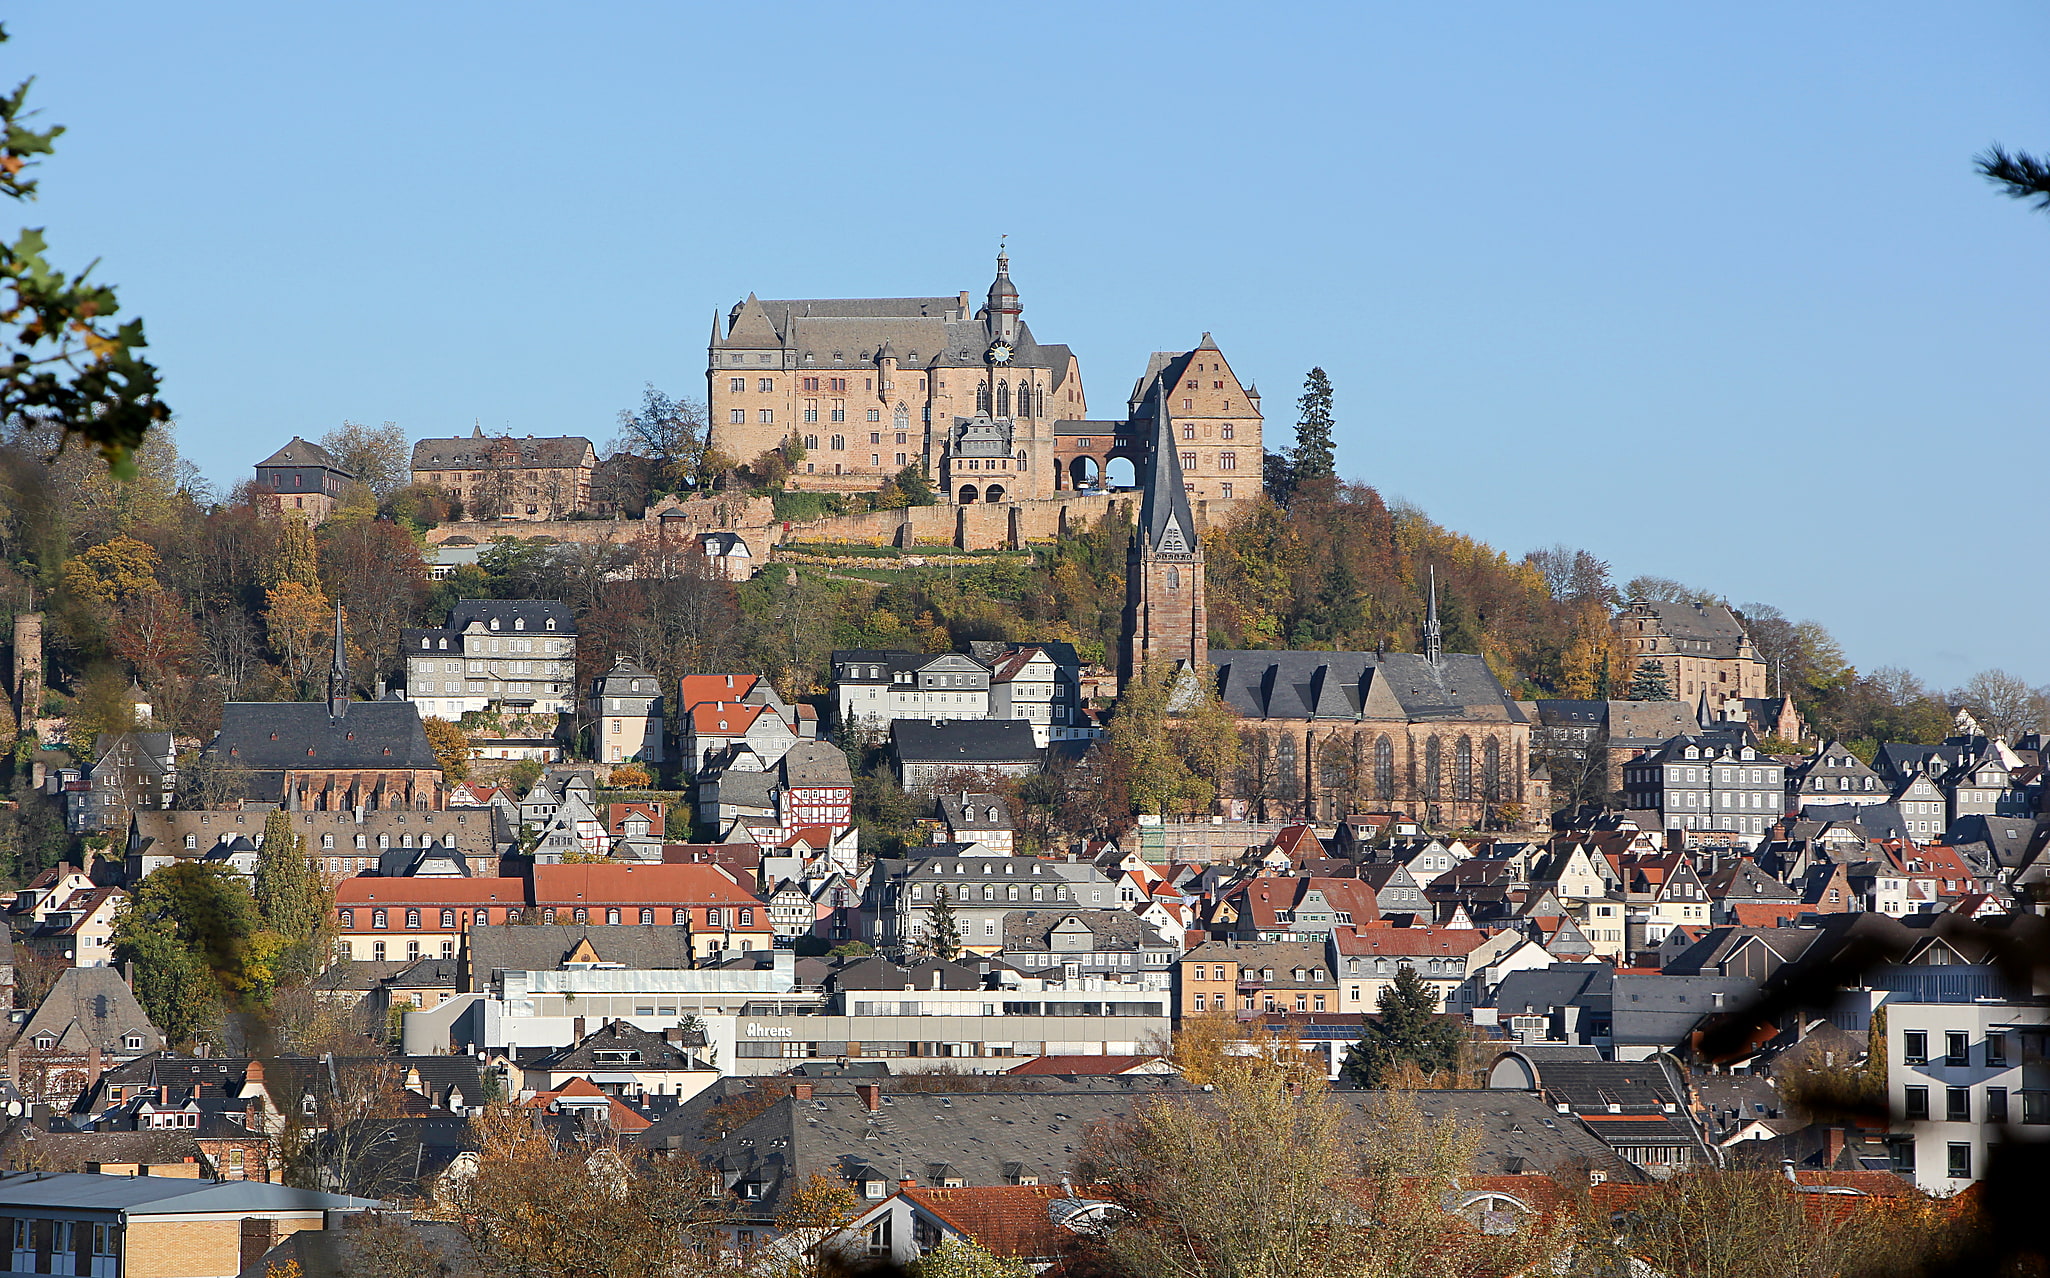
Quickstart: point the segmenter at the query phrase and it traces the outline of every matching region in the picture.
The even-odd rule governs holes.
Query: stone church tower
[[[1203,553],[1179,460],[1166,390],[1157,382],[1152,398],[1151,446],[1142,485],[1142,505],[1128,555],[1126,600],[1119,667],[1120,686],[1128,685],[1149,663],[1166,662],[1189,669],[1197,680],[1212,678],[1208,654]]]

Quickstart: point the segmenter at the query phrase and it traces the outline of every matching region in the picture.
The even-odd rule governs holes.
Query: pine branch
[[[1975,169],[2012,198],[2034,202],[2038,210],[2050,212],[2050,159],[2037,158],[2021,151],[2010,152],[1996,144],[1986,153],[1974,158]]]

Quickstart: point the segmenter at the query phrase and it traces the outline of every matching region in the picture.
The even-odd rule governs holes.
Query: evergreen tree
[[[1646,659],[1638,664],[1625,691],[1625,699],[1635,701],[1668,701],[1674,699],[1674,693],[1662,662]]]
[[[1436,996],[1410,965],[1401,966],[1394,982],[1382,988],[1377,999],[1377,1017],[1367,1024],[1361,1038],[1350,1050],[1342,1068],[1342,1079],[1355,1087],[1372,1088],[1380,1086],[1388,1071],[1400,1061],[1409,1060],[1422,1072],[1433,1074],[1457,1069],[1463,1034],[1457,1021],[1438,1014]]]
[[[1290,482],[1292,488],[1300,488],[1304,483],[1335,478],[1332,405],[1333,392],[1328,378],[1322,367],[1315,367],[1307,375],[1304,394],[1299,399],[1299,416],[1295,444],[1290,457]]]
[[[961,952],[962,940],[957,917],[950,897],[944,886],[935,890],[935,903],[926,918],[923,949],[933,958],[948,961],[956,959]]]
[[[254,874],[254,899],[263,929],[277,934],[288,948],[319,942],[327,922],[329,894],[305,852],[303,839],[295,832],[288,812],[272,811],[266,818]]]

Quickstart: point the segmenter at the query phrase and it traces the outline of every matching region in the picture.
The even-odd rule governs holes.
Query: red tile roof
[[[335,904],[339,906],[374,904],[387,906],[428,905],[500,905],[518,907],[527,904],[526,882],[519,878],[395,877],[364,875],[340,880],[335,889]]]
[[[761,903],[729,873],[715,863],[603,864],[593,863],[533,866],[534,903],[539,906],[559,906],[622,904],[711,905],[734,904],[754,905]]]
[[[720,702],[704,702],[690,708],[689,712],[693,734],[704,737],[737,736],[745,734],[762,715],[769,713],[768,707],[724,701]]]
[[[901,1189],[902,1196],[940,1219],[984,1249],[1002,1257],[1038,1259],[1057,1256],[1065,1233],[1053,1225],[1047,1211],[1050,1203],[1068,1195],[1060,1185],[943,1188],[912,1186]]]
[[[732,702],[744,700],[759,684],[759,675],[696,674],[683,676],[680,681],[679,696],[682,709],[689,710],[701,703],[725,701]]]

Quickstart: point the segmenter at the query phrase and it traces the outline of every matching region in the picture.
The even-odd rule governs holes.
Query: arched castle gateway
[[[1526,817],[1548,806],[1549,794],[1529,781],[1529,722],[1479,655],[1442,653],[1433,584],[1423,654],[1310,651],[1229,651],[1208,649],[1202,545],[1179,464],[1170,382],[1157,378],[1141,413],[1152,437],[1142,476],[1142,509],[1128,558],[1126,610],[1120,657],[1121,681],[1160,661],[1205,674],[1242,721],[1243,765],[1224,785],[1228,816],[1332,821],[1359,810],[1402,810],[1436,826],[1485,826],[1513,805],[1527,808]]]

